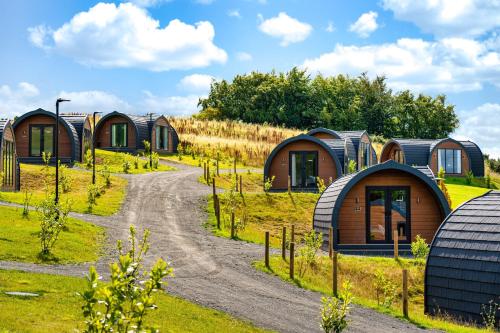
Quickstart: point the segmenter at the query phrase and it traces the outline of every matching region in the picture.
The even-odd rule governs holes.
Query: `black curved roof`
[[[428,165],[430,165],[433,152],[436,147],[442,143],[448,141],[458,144],[467,155],[469,157],[468,151],[467,151],[465,147],[461,142],[456,140],[452,138],[443,138],[445,139],[440,139],[436,140],[431,144],[429,154],[428,161]],[[469,162],[469,168],[470,166],[470,158],[468,158]]]
[[[323,140],[317,138],[306,134],[300,134],[300,135],[287,139],[283,141],[275,147],[268,157],[265,164],[264,169],[264,179],[267,179],[269,176],[269,170],[272,161],[278,152],[287,145],[294,142],[303,140],[313,142],[319,145],[325,149],[329,153],[333,160],[336,166],[337,173],[337,177],[340,177],[342,173],[343,167],[339,159],[336,151],[328,144]],[[342,142],[345,140],[341,140]]]
[[[79,160],[81,146],[79,137],[77,131],[73,125],[60,115],[60,120],[59,121],[64,127],[67,131],[69,136],[72,147],[71,160],[75,161]],[[39,108],[38,109],[28,112],[24,114],[17,118],[13,125],[14,129],[21,123],[26,119],[32,116],[38,115],[42,115],[54,118],[54,121],[56,117],[55,113]]]
[[[483,154],[481,150],[474,142],[468,141],[459,141],[465,149],[469,157],[470,163],[470,167],[474,175],[478,177],[484,177],[485,174],[484,169],[484,159]]]
[[[317,128],[315,128],[306,133],[306,135],[310,135],[312,136],[315,134],[319,133],[323,133],[331,135],[338,139],[342,139],[342,137],[339,133],[339,132],[329,129],[321,127]]]
[[[368,133],[365,131],[338,131],[340,132],[336,132],[343,138],[348,138],[352,140],[355,149],[357,152],[359,148],[359,144],[362,136]]]
[[[435,313],[438,309],[442,312],[468,319],[481,321],[481,305],[487,303],[492,300],[498,303],[500,295],[500,191],[491,191],[481,196],[463,204],[447,217],[438,230],[430,248],[430,252],[427,261],[425,275],[425,309],[427,313]],[[497,323],[500,315],[497,312]]]
[[[88,117],[88,115],[84,114],[61,114],[60,117],[64,119],[74,127],[77,132],[80,142],[82,139],[84,126],[86,121]]]
[[[418,139],[402,139],[398,138],[389,140],[383,147],[382,151],[384,151],[386,147],[393,143],[398,144],[403,152],[406,165],[427,165],[429,159],[431,147],[436,140]]]
[[[1,146],[2,141],[3,137],[3,134],[5,130],[5,129],[9,124],[10,126],[10,121],[7,119],[0,119],[0,148]],[[0,152],[1,154],[1,149]]]
[[[128,147],[134,149],[144,149],[144,140],[151,141],[150,134],[151,133],[150,129],[152,125],[149,116],[128,115],[130,114],[121,113],[117,111],[112,112],[107,114],[102,117],[97,124],[95,131],[99,131],[102,125],[108,119],[115,116],[121,116],[127,118],[134,126],[136,137],[136,147]]]
[[[319,139],[326,143],[330,149],[334,151],[342,167],[342,170],[345,175],[348,171],[347,168],[349,163],[345,160],[352,160],[356,161],[357,154],[351,139],[348,138],[344,139]]]
[[[314,229],[327,235],[330,225],[336,229],[341,206],[350,189],[363,179],[368,176],[374,173],[386,170],[393,170],[402,171],[412,175],[420,179],[431,189],[440,205],[443,215],[446,216],[450,211],[449,205],[443,193],[439,188],[433,178],[430,177],[416,168],[390,160],[380,164],[375,165],[363,170],[342,177],[333,182],[322,194],[318,200],[314,211],[313,224]]]

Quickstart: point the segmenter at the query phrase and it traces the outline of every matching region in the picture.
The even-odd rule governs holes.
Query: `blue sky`
[[[154,112],[173,115],[187,115],[196,112],[197,98],[205,95],[212,78],[230,79],[236,74],[252,71],[287,70],[294,66],[305,68],[313,75],[320,73],[327,75],[343,73],[354,75],[367,71],[370,76],[387,74],[389,86],[395,91],[406,89],[433,95],[444,93],[455,106],[462,125],[453,136],[476,140],[487,153],[500,157],[500,146],[497,139],[500,135],[500,7],[499,1],[469,0],[424,0],[334,1],[330,0],[288,1],[256,0],[136,0],[132,2],[56,1],[0,1],[0,116],[11,117],[38,107],[53,109],[54,98],[61,96],[71,98],[72,102],[64,105],[65,110],[75,112],[109,111],[114,110],[136,113]]]

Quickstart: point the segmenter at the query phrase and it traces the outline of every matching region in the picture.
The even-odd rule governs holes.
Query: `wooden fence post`
[[[338,254],[335,250],[332,255],[332,287],[333,295],[336,296],[337,296],[338,292]]]
[[[333,227],[330,227],[329,230],[329,240],[328,238],[329,246],[329,257],[332,258],[333,252]]]
[[[215,198],[216,194],[216,183],[215,178],[216,177],[212,178],[212,183],[213,195]]]
[[[269,261],[269,231],[266,231],[265,234],[265,266],[268,268],[270,268]]]
[[[231,212],[231,238],[234,239],[235,235],[235,216],[234,212]]]
[[[394,230],[393,234],[394,250],[394,259],[398,259],[399,253],[399,244],[398,246],[399,239],[398,230]]]
[[[219,160],[216,160],[216,175],[219,176],[220,175],[219,172]]]
[[[217,195],[215,195],[214,198],[215,214],[217,223],[217,227],[220,231],[221,228],[220,223],[220,203],[219,199]]]
[[[237,174],[237,170],[236,163],[237,165],[236,158],[235,156],[234,160],[233,165],[234,163],[234,173]]]
[[[288,175],[288,193],[291,193],[291,177],[292,176]]]
[[[239,177],[239,185],[240,183],[239,188],[240,194],[243,194],[243,183],[242,178],[243,178],[241,174]]]
[[[291,243],[295,243],[295,234],[294,229],[295,231],[295,226],[293,223],[291,226]]]
[[[289,275],[292,280],[294,279],[294,249],[295,245],[292,241],[292,243],[290,243],[290,254],[289,269],[290,267]]]
[[[206,162],[203,162],[204,177],[204,181],[205,180],[207,179],[206,166]]]
[[[208,162],[207,164],[207,172],[206,170],[207,176],[206,178],[207,184],[210,184],[210,171],[209,173],[210,167]]]
[[[286,258],[286,226],[283,226],[282,231],[282,259],[285,260]]]
[[[408,273],[407,269],[403,269],[403,288],[402,297],[403,313],[404,317],[408,318]]]

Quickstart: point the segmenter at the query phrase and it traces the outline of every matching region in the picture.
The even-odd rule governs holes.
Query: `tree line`
[[[339,130],[366,130],[371,134],[387,137],[424,138],[432,139],[446,137],[458,127],[459,122],[453,105],[447,103],[445,94],[434,97],[423,94],[414,95],[409,89],[395,93],[387,87],[385,75],[371,79],[365,74],[355,77],[340,75],[327,77],[319,75],[312,77],[303,70],[294,68],[286,73],[273,71],[269,73],[251,72],[250,74],[236,75],[231,82],[222,80],[212,82],[208,96],[199,100],[200,112],[197,116],[202,119],[219,120],[237,120],[249,123],[268,124],[303,129],[323,127]]]

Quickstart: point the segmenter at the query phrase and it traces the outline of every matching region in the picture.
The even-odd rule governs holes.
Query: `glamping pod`
[[[144,140],[150,141],[151,126],[147,117],[142,116],[129,115],[115,111],[103,116],[96,125],[95,132],[95,140],[96,148],[99,148],[112,151],[116,151],[134,153],[138,150],[144,149]]]
[[[90,117],[85,114],[62,114],[59,116],[74,127],[77,133],[78,137],[80,141],[80,155],[78,160],[83,163],[84,157],[87,151],[92,148],[92,126],[90,122]]]
[[[328,184],[330,177],[333,181],[342,175],[349,160],[354,158],[355,151],[352,142],[340,139],[321,139],[308,135],[302,134],[285,140],[275,147],[267,159],[264,168],[264,179],[266,180],[274,176],[272,190],[277,191],[287,190],[289,177],[291,189],[297,191],[317,191],[317,186],[316,181],[318,177],[322,178]]]
[[[491,191],[483,195],[464,203],[446,218],[440,227],[431,245],[426,265],[424,298],[425,304],[425,312],[429,314],[448,314],[467,321],[482,322],[483,305],[488,306],[490,301],[500,303],[500,191]],[[496,311],[496,323],[499,324],[500,314]]]
[[[356,154],[355,160],[357,165],[357,171],[378,163],[377,155],[372,145],[371,139],[366,131],[336,131],[324,128],[317,128],[309,131],[307,134],[321,139],[350,139],[353,143]]]
[[[4,119],[0,119],[0,169],[2,173],[2,181],[0,185],[0,189],[3,191],[16,191],[20,189],[20,183],[19,178],[20,174],[19,165],[16,152],[16,148],[14,130],[9,120]]]
[[[380,158],[381,163],[390,160],[413,166],[423,166],[428,165],[436,175],[442,167],[445,171],[446,175],[455,176],[465,176],[471,169],[476,177],[484,177],[484,162],[482,153],[477,145],[469,141],[459,141],[449,138],[436,140],[406,139],[392,139],[385,144],[382,150]]]
[[[152,131],[151,138],[152,136],[152,147],[153,151],[161,152],[166,153],[176,153],[179,142],[178,134],[175,130],[171,125],[165,116],[160,116],[151,123],[152,127],[150,130]]]
[[[54,157],[55,149],[55,136],[56,114],[42,109],[38,109],[33,111],[26,113],[16,119],[13,125],[16,141],[16,148],[18,156],[20,162],[27,163],[43,163],[42,152],[49,153]],[[61,116],[59,120],[59,158],[61,162],[71,164],[81,159],[81,149],[80,140],[77,131],[73,125]]]
[[[371,251],[382,254],[388,254],[392,253],[394,231],[397,231],[401,250],[409,250],[409,244],[418,234],[430,242],[444,217],[451,211],[446,199],[436,183],[432,171],[425,167],[416,168],[395,162],[391,160],[343,177],[335,181],[322,193],[315,207],[313,222],[314,229],[322,234],[327,245],[330,226],[335,230],[333,242],[333,247],[337,250],[343,252],[362,252]]]

